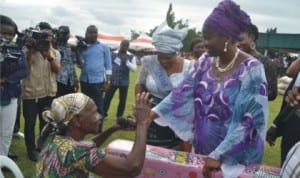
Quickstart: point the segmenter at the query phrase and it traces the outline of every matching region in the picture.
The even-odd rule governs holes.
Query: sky
[[[7,15],[13,19],[21,30],[30,27],[34,27],[38,22],[45,21],[50,23],[53,27],[57,27],[61,25],[68,25],[73,33],[77,35],[84,35],[87,26],[92,25],[97,25],[99,32],[110,34],[122,35],[130,39],[130,30],[134,30],[138,32],[146,32],[158,25],[165,19],[169,3],[173,3],[173,8],[176,20],[182,19],[189,21],[189,27],[195,28],[201,32],[203,22],[221,0],[128,0],[0,0],[0,14]],[[252,22],[258,26],[260,32],[266,32],[267,29],[277,27],[277,33],[296,33],[300,34],[300,0],[234,0],[245,11],[250,15]]]

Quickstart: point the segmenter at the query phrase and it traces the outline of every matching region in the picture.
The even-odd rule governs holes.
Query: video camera
[[[86,50],[87,46],[87,44],[84,38],[80,36],[75,35],[75,39],[69,39],[70,30],[68,26],[61,26],[57,29],[54,29],[54,40],[56,45],[63,45],[68,44],[74,52],[75,50],[79,51],[83,51]]]
[[[1,64],[3,62],[13,63],[18,61],[22,54],[22,52],[21,48],[18,44],[12,43],[7,43],[1,36],[0,39],[0,60]]]
[[[47,40],[49,36],[49,34],[45,32],[41,31],[37,29],[31,28],[27,28],[29,29],[26,29],[21,33],[18,35],[17,44],[22,45],[22,44],[29,48],[34,48],[35,50],[42,51],[48,50],[50,47],[50,42]],[[30,37],[32,37],[35,41],[36,42],[32,45],[26,44],[26,40]]]
[[[72,50],[77,50],[81,52],[82,51],[86,50],[88,46],[85,39],[83,37],[79,36],[78,37],[76,34],[75,39],[69,39],[68,41],[68,45],[71,46]]]
[[[54,40],[57,45],[62,45],[67,44],[67,41],[69,37],[70,31],[68,26],[61,26],[57,29],[55,29],[53,30],[54,36]]]

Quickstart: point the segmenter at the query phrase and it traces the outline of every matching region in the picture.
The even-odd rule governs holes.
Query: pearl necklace
[[[238,48],[237,49],[233,58],[231,61],[226,67],[222,68],[221,69],[219,62],[220,60],[219,55],[216,59],[215,66],[216,67],[218,71],[222,73],[231,70],[234,65],[238,55],[240,51]]]

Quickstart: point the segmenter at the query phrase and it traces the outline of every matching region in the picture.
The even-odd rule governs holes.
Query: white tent
[[[136,51],[154,51],[155,49],[155,48],[152,44],[152,38],[146,35],[147,34],[143,34],[141,35],[136,39],[131,42],[130,45],[129,49]]]
[[[105,44],[113,50],[117,49],[118,48],[119,48],[121,41],[125,39],[125,37],[121,35],[114,35],[102,33],[99,33],[97,37],[100,42]],[[77,40],[74,34],[71,34],[69,39],[68,42],[70,44],[75,46],[77,42]]]
[[[113,50],[117,49],[118,48],[119,48],[121,41],[125,39],[125,37],[121,35],[117,35],[107,34],[101,33],[99,34],[98,35],[98,40],[103,43],[107,45]]]

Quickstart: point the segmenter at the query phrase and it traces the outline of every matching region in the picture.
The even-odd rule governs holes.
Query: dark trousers
[[[35,99],[27,99],[23,100],[23,113],[25,121],[25,125],[24,130],[26,147],[28,152],[33,151],[36,149],[35,138],[35,131],[36,117],[38,114],[39,118],[39,125],[40,133],[45,124],[45,122],[42,117],[42,112],[50,108],[52,101],[53,97],[43,97],[45,98]]]
[[[281,123],[280,122],[282,131],[281,150],[281,166],[282,166],[285,160],[288,153],[293,146],[299,141],[300,141],[300,136],[299,132],[300,124],[300,118],[298,117],[295,114],[291,116],[289,120],[288,119],[285,123]],[[293,112],[295,111],[290,111]]]
[[[103,93],[102,86],[103,88],[103,83],[99,83],[91,84],[84,82],[80,82],[81,86],[81,92],[85,94],[91,98],[92,98],[96,105],[98,109],[98,113],[103,117]],[[100,133],[102,131],[103,123],[102,121],[99,128]]]
[[[21,107],[21,98],[18,98],[17,109],[16,119],[14,127],[14,129],[13,133],[15,133],[19,132],[20,128],[20,121]]]
[[[75,91],[74,85],[71,86],[70,84],[66,85],[62,83],[58,82],[57,83],[57,93],[56,97],[59,97],[67,94],[74,93]]]
[[[116,116],[118,117],[123,116],[126,104],[128,90],[128,86],[110,86],[109,90],[107,91],[106,91],[104,99],[104,116],[107,116],[107,112],[108,112],[111,101],[114,95],[116,90],[119,89],[119,101],[118,108]]]

